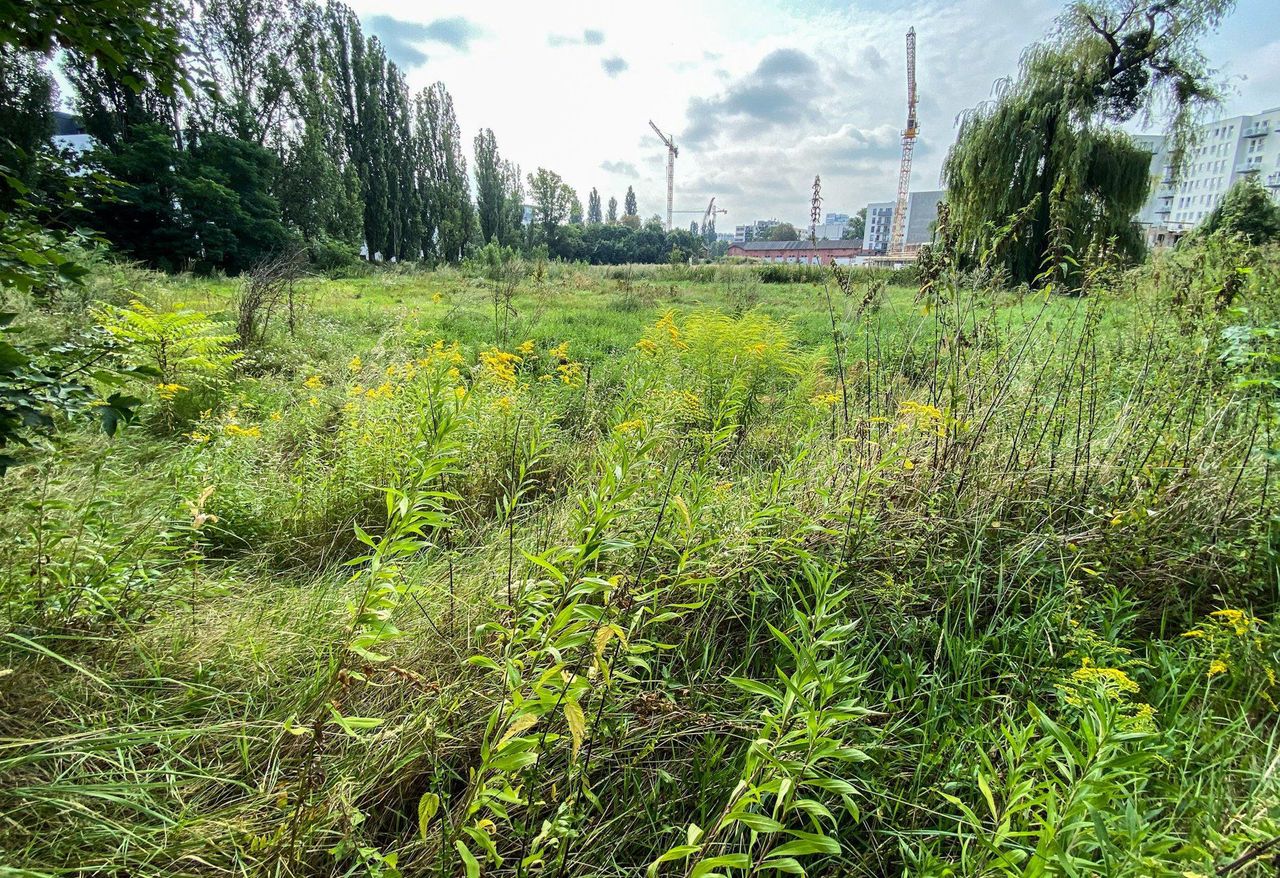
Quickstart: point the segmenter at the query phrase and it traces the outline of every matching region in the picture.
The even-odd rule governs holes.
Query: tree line
[[[715,230],[665,232],[639,220],[635,191],[629,186],[622,207],[592,189],[585,212],[579,196],[558,174],[543,167],[522,177],[520,166],[501,153],[494,132],[486,127],[465,144],[451,94],[440,81],[413,94],[402,71],[347,5],[299,0],[184,0],[135,8],[157,32],[171,33],[181,50],[171,61],[179,77],[158,76],[146,55],[125,54],[122,60],[67,44],[57,61],[73,91],[66,97],[95,146],[82,156],[55,161],[49,151],[57,93],[47,54],[8,46],[0,54],[0,123],[9,134],[0,161],[36,190],[78,188],[74,212],[48,219],[93,228],[124,255],[164,269],[241,271],[275,253],[305,247],[318,262],[351,260],[358,249],[378,260],[456,262],[489,242],[559,258],[604,262],[657,261],[700,254]]]

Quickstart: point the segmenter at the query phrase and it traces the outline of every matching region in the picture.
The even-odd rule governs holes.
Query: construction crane
[[[907,208],[913,151],[918,132],[917,115],[917,98],[915,73],[916,51],[916,38],[914,27],[910,27],[906,35],[907,59],[907,124],[902,136],[902,151],[896,204],[893,216],[888,253],[896,255],[903,255],[905,248],[905,216]]]
[[[672,229],[673,185],[674,159],[678,156],[678,149],[673,139],[663,134],[651,119],[649,125],[667,148],[667,197],[666,228],[668,232]]]
[[[727,209],[717,208],[715,198],[713,195],[703,216],[702,229],[704,235],[708,234],[710,229],[710,234],[714,234],[716,215],[727,213]]]

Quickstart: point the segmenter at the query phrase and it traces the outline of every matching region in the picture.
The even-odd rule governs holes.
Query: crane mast
[[[678,154],[678,149],[674,143],[673,139],[663,134],[651,119],[649,123],[652,129],[667,148],[666,180],[667,184],[666,221],[666,228],[668,232],[672,229],[673,198],[673,183],[674,161]]]
[[[918,132],[917,115],[917,98],[915,73],[916,51],[916,35],[913,27],[908,30],[906,37],[907,57],[907,102],[908,106],[907,123],[902,136],[902,151],[896,203],[892,221],[889,250],[890,254],[902,254],[905,249],[905,216],[907,208],[913,151]]]

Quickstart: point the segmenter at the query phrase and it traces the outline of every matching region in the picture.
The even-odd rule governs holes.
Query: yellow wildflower
[[[913,470],[915,466],[912,460],[906,459],[903,463],[903,469],[909,471]]]
[[[261,428],[257,425],[251,425],[245,428],[234,421],[225,425],[224,431],[228,435],[249,438],[257,438],[261,437]]]
[[[1205,637],[1205,633],[1199,629],[1193,629],[1182,633],[1181,637],[1188,638],[1201,638]]]
[[[165,401],[171,400],[181,391],[188,389],[187,387],[176,383],[161,383],[157,385],[158,395]]]
[[[505,413],[510,412],[513,406],[513,402],[510,396],[504,395],[495,400],[495,407]]]
[[[645,427],[645,422],[641,419],[633,419],[619,423],[614,427],[614,431],[620,433],[626,433],[639,432]]]
[[[463,400],[467,394],[467,388],[461,385],[454,388],[455,399],[459,401]]]
[[[282,420],[282,415],[279,411],[275,411],[271,413],[270,418],[273,422],[278,422]]]
[[[433,303],[440,303],[443,299],[443,295],[437,291],[432,297]]]
[[[816,408],[829,410],[835,406],[839,400],[836,394],[828,392],[815,395],[810,401]]]
[[[642,339],[635,344],[635,347],[645,354],[652,355],[656,354],[658,350],[657,344],[651,340],[647,339]]]
[[[303,383],[304,387],[311,389],[318,389],[324,386],[322,379],[317,375],[312,374]]]
[[[363,363],[359,355],[354,355],[348,363],[348,369],[353,372],[357,372],[363,367]]]
[[[549,356],[553,359],[565,360],[568,356],[568,350],[570,342],[567,340],[548,351]]]
[[[190,433],[189,436],[193,443],[202,444],[209,442],[211,438],[210,434],[197,430]]]
[[[535,354],[535,343],[531,340],[526,340],[517,347],[518,353],[525,356],[529,356]]]
[[[308,405],[314,407],[319,405],[319,399],[315,396],[311,396],[308,400]]]
[[[1099,684],[1109,697],[1115,700],[1119,700],[1122,693],[1136,693],[1140,690],[1138,684],[1121,669],[1095,666],[1089,658],[1085,657],[1082,661],[1082,666],[1072,674],[1072,679],[1080,683],[1094,683]]]
[[[1226,673],[1229,669],[1226,663],[1221,660],[1215,659],[1210,665],[1207,673],[1207,677],[1212,678],[1217,675]]]
[[[557,371],[562,382],[567,385],[576,385],[581,383],[582,369],[582,364],[577,362],[570,362],[557,366]]]
[[[483,365],[494,377],[499,383],[511,385],[516,382],[516,366],[522,362],[520,356],[494,348],[480,353],[480,360]]]
[[[1225,624],[1231,627],[1237,636],[1242,636],[1248,633],[1254,621],[1248,614],[1241,610],[1235,609],[1225,609],[1212,612],[1211,616],[1218,618]]]

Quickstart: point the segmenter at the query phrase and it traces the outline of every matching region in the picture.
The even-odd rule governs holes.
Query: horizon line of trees
[[[663,232],[640,220],[634,187],[628,187],[622,206],[592,188],[585,211],[577,192],[548,168],[522,176],[520,165],[501,155],[493,130],[482,128],[471,141],[471,167],[451,96],[441,81],[412,94],[403,74],[376,36],[365,34],[355,13],[343,3],[308,0],[175,0],[153,6],[154,24],[175,34],[183,49],[178,89],[143,65],[111,63],[100,54],[68,47],[55,62],[48,54],[10,50],[0,53],[0,120],[12,143],[0,145],[0,164],[16,170],[35,191],[81,185],[76,213],[61,218],[69,226],[88,225],[125,255],[163,269],[242,271],[272,254],[305,247],[319,261],[351,260],[361,248],[372,258],[455,263],[489,242],[558,258],[594,261],[667,261],[674,252],[697,256],[715,239],[714,230]],[[57,62],[74,89],[69,102],[96,145],[82,156],[54,160],[51,142],[58,94],[49,66]]]

